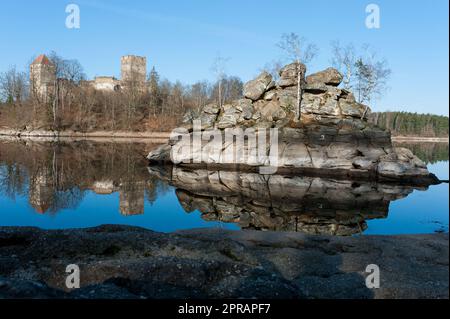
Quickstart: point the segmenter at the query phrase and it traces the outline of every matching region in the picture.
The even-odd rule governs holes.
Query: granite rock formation
[[[281,68],[278,82],[273,81],[272,76],[266,72],[244,85],[244,98],[222,106],[212,104],[206,105],[196,119],[200,121],[199,129],[202,140],[198,148],[192,147],[196,126],[194,121],[177,130],[169,143],[151,152],[148,156],[150,162],[170,162],[185,165],[192,163],[199,163],[221,167],[232,166],[241,169],[252,169],[268,165],[280,170],[299,171],[305,174],[339,175],[347,177],[361,177],[383,181],[392,181],[426,185],[437,183],[437,178],[428,172],[425,164],[407,149],[393,147],[389,133],[367,122],[370,111],[369,107],[357,102],[350,91],[338,87],[343,77],[337,70],[331,68],[305,77],[306,70],[305,65],[294,63]],[[225,136],[227,132],[244,133],[244,142],[239,146],[236,141],[228,143]],[[258,141],[263,138],[270,142],[263,150],[250,140],[248,135],[254,134]],[[301,101],[301,116],[299,121],[296,109],[300,83]],[[226,156],[229,152],[237,148],[242,156]],[[279,138],[272,140],[270,135],[275,127]],[[214,135],[222,137],[222,141],[218,143],[210,137]],[[301,74],[300,82],[296,75]]]

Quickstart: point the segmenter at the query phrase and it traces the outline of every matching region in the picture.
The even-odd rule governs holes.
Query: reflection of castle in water
[[[145,183],[142,181],[135,182],[128,182],[122,183],[119,195],[120,201],[120,210],[121,214],[126,216],[133,215],[139,215],[144,213],[144,202],[145,192],[144,187]]]
[[[34,208],[37,213],[43,214],[52,206],[54,197],[54,191],[53,179],[51,174],[49,170],[45,168],[40,168],[31,176],[29,186],[29,201],[30,205]]]
[[[298,231],[317,234],[349,235],[363,232],[367,227],[366,220],[387,217],[390,202],[406,196],[414,190],[407,186],[337,180],[316,177],[296,176],[266,175],[229,171],[188,170],[178,167],[155,168],[150,167],[149,172],[168,181],[177,188],[176,193],[181,204],[187,212],[200,211],[202,219],[236,223],[243,229],[290,231]]]
[[[111,180],[95,181],[94,184],[89,188],[97,194],[102,195],[108,195],[119,191],[119,209],[121,214],[125,216],[138,215],[144,214],[145,188],[145,181],[126,181],[122,182],[117,186],[114,185],[114,181]]]
[[[142,145],[136,144],[94,144],[85,142],[68,144],[60,143],[34,143],[27,145],[17,143],[5,144],[0,143],[0,163],[9,163],[8,153],[18,161],[10,170],[12,174],[3,176],[3,184],[19,188],[11,193],[20,193],[20,189],[28,180],[28,200],[31,207],[40,214],[49,213],[53,214],[65,209],[74,209],[83,199],[86,191],[91,191],[100,195],[107,195],[115,193],[119,194],[118,210],[123,216],[139,215],[144,213],[144,206],[146,195],[152,203],[158,186],[158,182],[151,180],[146,169],[146,162],[138,162],[143,159],[135,149],[145,149]],[[14,180],[19,176],[20,183]],[[21,156],[17,154],[28,154],[28,156]]]
[[[119,210],[122,215],[127,216],[144,214],[145,188],[145,181],[127,181],[121,182],[116,186],[113,180],[102,180],[100,181],[95,181],[91,186],[86,187],[99,195],[109,195],[116,192],[119,192]],[[29,202],[36,212],[43,214],[45,213],[53,206],[55,197],[55,187],[53,175],[49,169],[45,168],[41,168],[36,171],[36,173],[30,177],[29,192]]]
[[[115,192],[119,192],[119,209],[121,214],[125,216],[137,215],[144,214],[145,185],[145,181],[126,181],[122,182],[116,187],[111,179],[104,181],[96,181],[90,188],[91,190],[100,195],[104,195],[111,194]]]

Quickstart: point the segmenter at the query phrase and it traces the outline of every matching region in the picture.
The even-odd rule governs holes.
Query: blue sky
[[[172,81],[179,80],[187,84],[203,79],[212,80],[211,65],[218,54],[228,58],[227,73],[241,77],[245,81],[253,78],[267,62],[282,57],[276,45],[282,33],[295,32],[316,43],[320,50],[320,54],[310,67],[309,73],[330,66],[330,41],[338,39],[343,43],[352,42],[356,45],[367,43],[378,52],[379,56],[387,59],[393,72],[389,84],[390,88],[372,108],[377,111],[397,110],[448,115],[449,95],[449,67],[448,0],[418,1],[397,0],[393,1],[333,0],[297,1],[253,0],[202,0],[130,1],[108,0],[84,1],[44,0],[37,1],[17,0],[2,0],[0,7],[0,37],[2,41],[0,53],[0,72],[13,65],[23,69],[33,55],[54,50],[64,57],[78,59],[83,65],[88,76],[103,75],[113,75],[119,77],[120,56],[127,54],[146,55],[148,60],[148,70],[154,65],[162,76]],[[381,12],[381,29],[367,29],[365,25],[365,7],[371,3],[379,4]],[[81,11],[81,29],[66,29],[65,24],[66,16],[65,7],[70,3],[78,4]]]

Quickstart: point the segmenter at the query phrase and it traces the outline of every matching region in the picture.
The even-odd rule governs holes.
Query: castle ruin
[[[132,55],[121,56],[121,79],[119,80],[114,77],[110,76],[100,76],[96,77],[91,81],[86,82],[96,90],[105,91],[117,91],[129,87],[133,87],[138,88],[141,90],[145,90],[147,81],[146,82],[147,77],[146,64],[147,62],[145,57],[136,56]]]
[[[121,56],[121,79],[119,80],[112,76],[98,76],[91,80],[82,83],[97,90],[110,92],[132,87],[144,91],[148,88],[147,81],[147,70],[146,65],[147,61],[145,57],[131,55]],[[56,77],[56,68],[53,62],[45,55],[41,53],[33,62],[30,66],[30,71],[31,93],[35,96],[39,97],[41,101],[46,101],[53,92],[57,78]]]
[[[146,82],[146,78],[147,74],[146,67],[147,62],[145,57],[136,56],[132,55],[129,55],[121,57],[121,78],[122,82],[126,82],[137,83],[142,84]]]

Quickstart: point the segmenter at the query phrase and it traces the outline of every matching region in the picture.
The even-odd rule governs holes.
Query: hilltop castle
[[[106,91],[117,91],[129,87],[134,87],[145,91],[147,87],[147,70],[146,66],[147,62],[145,57],[131,55],[121,56],[121,79],[119,80],[112,76],[97,76],[92,80],[83,82],[83,84],[91,87],[97,90]],[[52,61],[46,56],[42,54],[35,59],[30,66],[30,78],[31,86],[30,86],[32,94],[39,96],[43,100],[48,99],[49,95],[53,93],[57,78],[56,71],[56,67]]]

